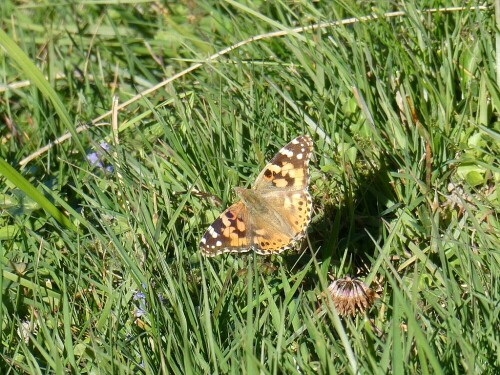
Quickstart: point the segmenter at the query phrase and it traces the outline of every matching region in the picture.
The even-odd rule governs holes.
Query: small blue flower
[[[139,291],[140,292],[135,292],[133,296],[133,300],[145,300],[146,297],[144,293]]]
[[[146,313],[146,311],[145,310],[141,308],[137,308],[134,313],[134,316],[137,318],[139,318],[145,315]]]
[[[109,144],[105,142],[101,142],[100,145],[101,148],[106,151],[109,151],[110,147],[110,145]]]
[[[102,168],[102,163],[99,158],[98,154],[95,152],[94,152],[87,155],[87,159],[91,165],[92,166],[94,167],[95,166]]]
[[[105,166],[103,162],[103,155],[110,150],[110,146],[109,144],[105,142],[101,142],[98,149],[94,152],[90,153],[87,155],[87,159],[91,166],[97,168],[104,169],[105,172],[109,173],[113,173],[115,168],[111,165],[107,165]]]
[[[163,304],[166,300],[162,293],[158,293],[158,298],[160,302],[161,303]]]

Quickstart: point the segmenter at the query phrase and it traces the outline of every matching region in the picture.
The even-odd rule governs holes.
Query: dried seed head
[[[379,295],[362,281],[356,278],[351,278],[349,275],[344,278],[338,279],[334,281],[329,285],[328,290],[338,314],[342,316],[350,315],[354,316],[358,313],[364,313],[367,309],[371,307],[375,300],[379,298]]]

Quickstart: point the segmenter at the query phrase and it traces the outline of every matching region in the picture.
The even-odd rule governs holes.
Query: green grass
[[[498,184],[500,143],[498,61],[495,9],[419,13],[417,9],[439,7],[438,2],[407,3],[389,8],[367,2],[169,2],[145,1],[119,5],[114,2],[1,1],[0,56],[0,253],[1,317],[0,373],[161,373],[178,374],[201,373],[498,373],[500,369],[500,257]],[[235,199],[233,187],[250,185],[268,159],[283,145],[299,134],[311,134],[315,143],[311,185],[315,211],[302,251],[266,258],[252,254],[204,259],[198,251],[198,240],[215,217]],[[342,318],[317,299],[330,283],[329,275],[341,276],[357,275],[380,290],[381,297],[365,316]],[[189,67],[197,67],[121,107],[115,124],[109,114],[114,94],[122,104]],[[303,31],[292,28],[374,14],[379,18]],[[244,40],[248,42],[224,54],[208,57]],[[72,136],[47,149],[42,148],[67,133]],[[92,166],[86,157],[94,152],[102,165]],[[404,11],[403,15],[383,16],[391,11]],[[254,40],[249,37],[281,31]]]

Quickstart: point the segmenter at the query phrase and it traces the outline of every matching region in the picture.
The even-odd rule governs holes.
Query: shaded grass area
[[[111,118],[76,135],[77,128],[111,109],[113,94],[122,102],[210,55],[254,35],[315,23],[373,14],[369,4],[283,3],[140,3],[128,6],[110,4],[17,4],[6,0],[2,5],[1,95],[0,156],[25,177],[26,183],[1,163],[0,236],[2,345],[0,367],[6,373],[82,372],[123,373],[356,373],[417,372],[421,373],[494,372],[499,371],[499,268],[498,201],[499,107],[493,9],[419,14],[420,4],[406,5],[404,17],[383,17],[389,9],[375,8],[381,18],[251,42],[197,69],[120,110],[114,132]],[[224,207],[234,200],[233,186],[249,186],[267,161],[283,145],[299,134],[310,134],[316,143],[310,190],[314,200],[313,219],[301,251],[268,258],[252,254],[204,259],[198,252],[199,238]],[[334,276],[359,275],[382,295],[365,317],[341,318],[318,298]],[[20,167],[19,161],[68,131],[75,135]],[[72,225],[57,220],[57,212],[64,213]]]

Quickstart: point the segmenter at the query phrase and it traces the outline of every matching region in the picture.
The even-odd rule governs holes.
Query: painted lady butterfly
[[[228,208],[216,219],[203,236],[200,242],[201,253],[207,256],[213,256],[229,252],[238,253],[253,250],[260,255],[268,255],[278,253],[291,248],[304,237],[306,229],[311,219],[312,207],[312,200],[308,191],[309,179],[309,161],[314,147],[311,139],[308,135],[297,137],[281,149],[265,167],[260,173],[251,189],[238,188],[234,189],[241,200]]]

